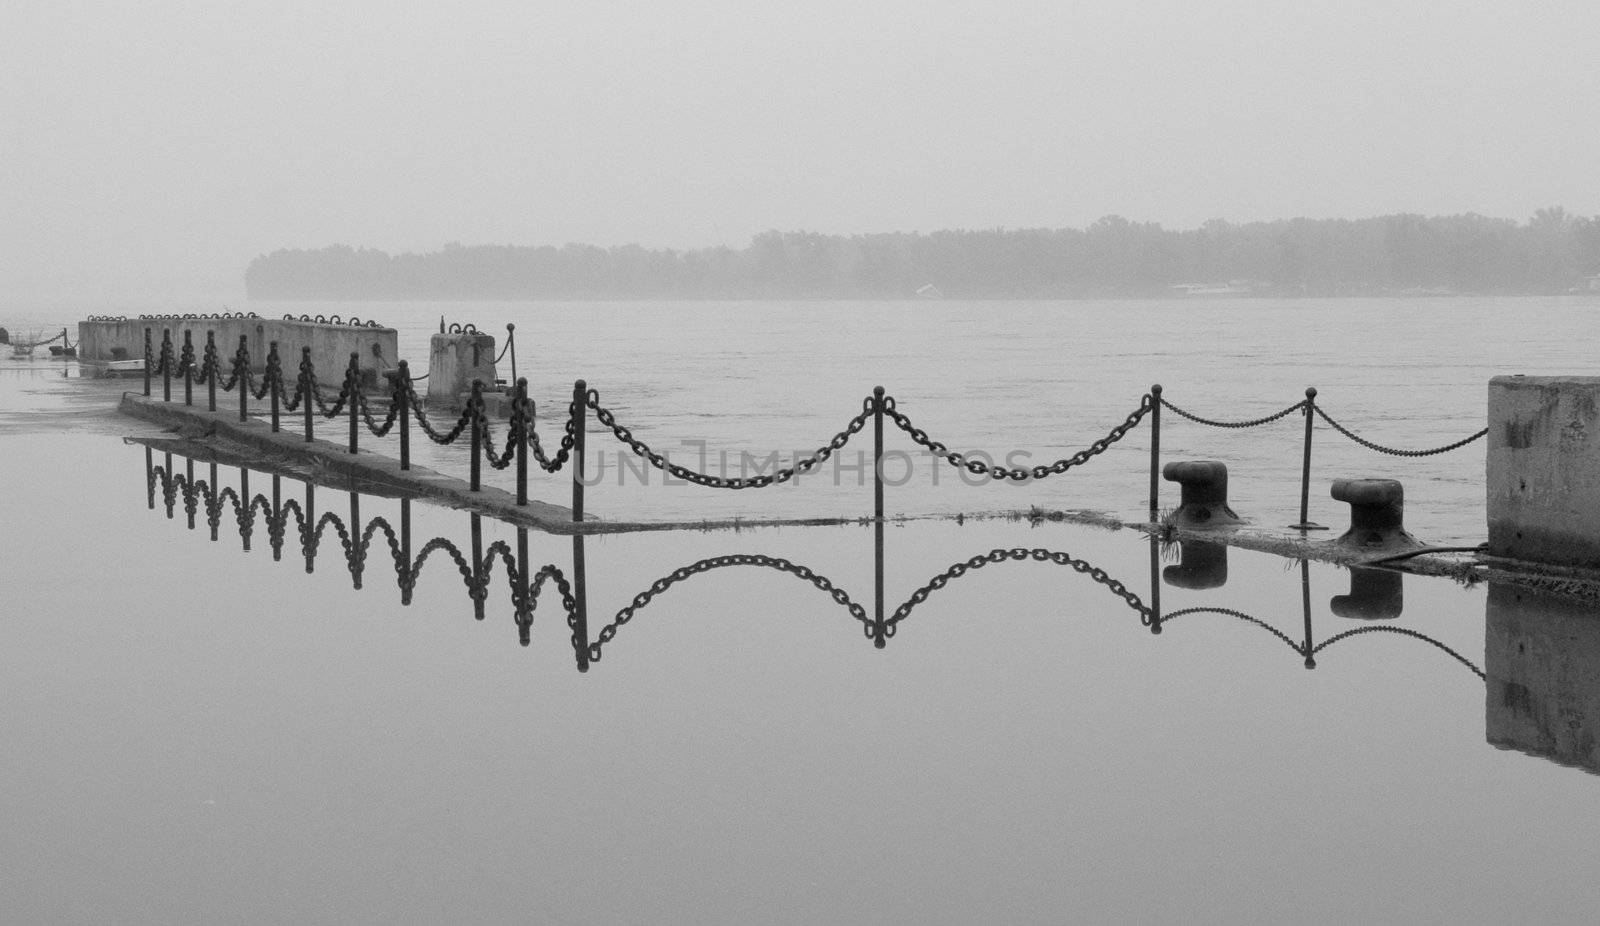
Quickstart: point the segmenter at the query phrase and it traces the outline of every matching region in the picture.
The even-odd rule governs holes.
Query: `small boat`
[[[145,361],[142,357],[136,359],[114,360],[103,363],[100,374],[100,378],[115,378],[125,375],[130,375],[143,372],[145,368]]]

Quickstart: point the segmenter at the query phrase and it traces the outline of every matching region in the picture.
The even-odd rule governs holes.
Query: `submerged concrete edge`
[[[304,464],[362,481],[395,487],[442,506],[469,511],[553,533],[577,533],[598,528],[606,522],[572,522],[570,509],[531,499],[525,507],[517,505],[513,494],[489,485],[474,493],[467,482],[418,465],[402,471],[398,460],[365,450],[351,455],[346,447],[318,439],[307,443],[302,435],[287,431],[272,432],[269,424],[255,419],[240,422],[236,412],[215,412],[125,392],[118,408],[123,414],[169,427],[190,438],[219,440],[258,451],[276,460]]]

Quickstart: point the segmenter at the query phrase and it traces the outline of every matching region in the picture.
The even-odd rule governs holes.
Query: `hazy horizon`
[[[1599,215],[1600,85],[1592,63],[1600,22],[1588,5],[1562,1],[1528,8],[1480,3],[1253,5],[979,3],[859,5],[831,2],[779,8],[741,4],[474,4],[422,10],[360,1],[325,10],[315,5],[46,3],[23,0],[0,9],[0,72],[6,81],[0,137],[0,205],[7,217],[0,253],[0,293],[12,298],[243,292],[243,269],[259,254],[340,243],[395,252],[435,250],[446,242],[739,247],[767,228],[840,234],[965,228],[1082,227],[1108,214],[1185,229],[1207,222],[1473,213],[1525,222],[1537,208],[1559,205],[1575,215]]]

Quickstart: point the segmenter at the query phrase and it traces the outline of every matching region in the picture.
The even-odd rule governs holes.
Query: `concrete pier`
[[[1485,672],[1486,677],[1485,734],[1489,744],[1600,773],[1600,622],[1593,604],[1521,587],[1491,583],[1486,608]]]
[[[239,316],[209,318],[147,318],[82,321],[78,323],[79,359],[93,361],[143,358],[145,328],[152,330],[152,351],[159,351],[163,330],[170,330],[176,350],[181,348],[185,331],[191,333],[197,354],[205,347],[207,332],[215,332],[216,343],[226,372],[238,347],[240,336],[245,336],[253,371],[264,372],[270,344],[276,340],[287,378],[297,377],[303,348],[310,347],[319,382],[335,384],[342,382],[352,353],[357,354],[365,382],[377,383],[381,374],[398,366],[398,335],[393,328]]]
[[[463,395],[468,392],[474,379],[481,380],[487,390],[493,390],[496,383],[496,344],[494,336],[472,331],[434,334],[431,338],[427,396],[430,401],[454,405],[464,404]]]
[[[1487,501],[1489,554],[1510,559],[1600,570],[1600,377],[1556,376],[1498,376],[1490,380],[1488,404]]]

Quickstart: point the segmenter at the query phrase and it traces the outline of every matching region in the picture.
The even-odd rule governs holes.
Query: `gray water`
[[[246,550],[232,509],[218,512],[215,542],[203,506],[190,530],[181,498],[171,517],[127,433],[149,432],[108,412],[116,386],[61,377],[61,366],[0,362],[0,476],[8,488],[0,646],[0,889],[14,922],[1587,922],[1600,898],[1598,779],[1487,734],[1508,715],[1484,589],[1409,577],[1401,615],[1377,622],[1338,616],[1349,572],[1231,550],[1224,585],[1179,588],[1152,575],[1151,551],[1141,534],[993,521],[892,523],[884,529],[882,591],[890,613],[950,566],[995,549],[1037,548],[1072,556],[1086,571],[1048,561],[998,561],[954,578],[917,605],[881,650],[839,603],[795,576],[743,565],[686,577],[654,597],[604,648],[601,660],[579,673],[557,595],[540,598],[527,647],[504,581],[492,581],[478,621],[455,564],[431,559],[408,606],[380,537],[356,589],[335,534],[327,532],[310,574],[292,531],[277,561],[259,523]],[[520,365],[548,398],[578,375],[637,423],[639,433],[742,448],[828,435],[882,381],[903,409],[952,445],[1075,451],[1150,385],[1196,411],[1255,415],[1298,400],[1315,383],[1332,415],[1403,447],[1444,443],[1482,427],[1485,378],[1494,373],[1580,372],[1588,301],[505,307],[518,326]],[[812,568],[871,611],[876,571],[871,527],[676,533],[588,539],[586,600],[595,629],[658,580],[702,557],[764,553]],[[890,490],[890,511],[987,510],[1036,503],[1140,514],[1148,450],[1139,431],[1078,474],[1028,487],[931,485],[931,476]],[[1428,540],[1482,539],[1482,445],[1429,460],[1340,455],[1336,436],[1317,432],[1321,475],[1341,465],[1407,482],[1410,525]],[[1229,459],[1237,508],[1269,524],[1297,513],[1299,418],[1243,435],[1174,426],[1162,438],[1175,459],[1185,454]],[[599,513],[870,513],[870,488],[807,484],[772,495],[712,496],[706,489],[596,486],[589,505]],[[398,518],[399,501],[317,489],[317,508],[352,522]],[[435,536],[470,547],[468,518],[412,504],[414,549]],[[419,357],[439,310],[383,305]],[[531,563],[573,573],[571,540],[531,535]],[[1092,570],[1168,615],[1159,635]],[[1317,652],[1313,670],[1294,646],[1358,630]],[[1584,725],[1582,685],[1555,715]],[[515,530],[483,521],[481,540],[515,545]],[[493,325],[495,305],[450,318]],[[218,485],[242,485],[237,467],[219,467]],[[270,476],[250,474],[250,493],[270,493]]]
[[[1299,402],[1313,385],[1323,410],[1367,439],[1398,449],[1427,449],[1452,443],[1484,427],[1487,379],[1505,373],[1584,373],[1592,362],[1593,297],[1073,302],[690,303],[249,303],[241,307],[271,316],[289,312],[368,317],[400,329],[400,350],[420,372],[441,316],[503,337],[505,322],[517,324],[517,363],[544,415],[564,413],[575,379],[584,378],[637,436],[685,464],[727,475],[755,472],[754,462],[814,451],[856,414],[874,385],[884,385],[915,423],[952,448],[1033,465],[1071,456],[1124,420],[1157,381],[1171,403],[1213,419],[1254,419]],[[1144,426],[1071,475],[1027,484],[966,484],[958,470],[936,463],[897,431],[888,437],[890,488],[886,510],[909,515],[1022,508],[1089,508],[1139,520],[1147,509],[1149,428]],[[754,495],[663,484],[658,471],[639,476],[640,461],[591,423],[591,512],[630,519],[753,516],[852,516],[871,511],[862,462],[871,453],[870,434],[859,435],[822,474]],[[1421,540],[1442,544],[1474,544],[1484,539],[1484,443],[1421,460],[1386,456],[1361,447],[1316,421],[1309,518],[1328,526],[1346,521],[1345,507],[1327,496],[1332,479],[1355,476],[1397,477],[1407,486],[1408,526]],[[1163,418],[1162,459],[1222,459],[1230,465],[1235,510],[1263,527],[1298,522],[1304,418],[1294,414],[1261,428],[1235,431],[1195,426],[1169,413]],[[132,305],[19,309],[14,327],[50,330],[93,310],[114,312],[215,310],[218,306]],[[535,482],[534,495],[560,503],[569,484],[555,479]],[[464,455],[447,451],[428,460],[443,469],[465,471]],[[1176,504],[1168,485],[1162,505]]]

